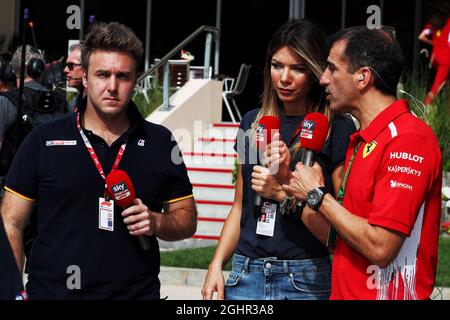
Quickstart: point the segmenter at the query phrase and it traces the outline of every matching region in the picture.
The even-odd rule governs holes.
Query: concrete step
[[[195,142],[194,147],[195,152],[212,153],[221,154],[226,153],[231,154],[235,153],[234,147],[235,139],[219,138],[211,137],[213,138],[206,137],[202,137],[204,138],[200,138]]]
[[[237,155],[233,148],[235,141],[238,128],[238,124],[226,123],[212,124],[210,128],[205,132],[203,137],[194,142],[194,147],[193,152],[183,152],[183,158],[187,168],[190,180],[193,185],[193,191],[197,206],[198,216],[197,232],[191,239],[187,239],[178,245],[182,246],[201,246],[207,244],[215,244],[219,238],[223,223],[231,208],[234,197],[235,190],[232,184],[232,173]],[[163,245],[169,248],[174,245],[165,243]]]
[[[159,277],[161,281],[162,287],[161,293],[166,292],[170,299],[183,299],[192,300],[201,299],[201,288],[203,285],[207,271],[206,269],[177,268],[173,267],[161,266],[161,269]],[[436,286],[431,296],[431,300],[450,300],[450,288],[437,288]],[[228,271],[223,271],[224,279],[228,279],[229,273]]]
[[[211,218],[220,218],[225,219],[228,215],[232,206],[232,202],[231,202],[227,205],[208,204],[209,201],[200,200],[196,200],[197,209],[199,218],[200,217]]]
[[[224,169],[233,169],[235,160],[238,156],[235,154],[224,154],[206,153],[184,152],[183,155],[183,159],[186,167],[201,168],[206,168],[204,167],[217,169],[219,168]]]
[[[158,239],[159,245],[162,250],[174,250],[190,248],[196,248],[208,246],[216,246],[218,242],[218,237],[214,237],[214,239],[209,239],[211,238],[206,239],[195,235],[193,237],[179,241],[172,242],[164,241],[160,239]]]
[[[223,225],[223,221],[218,221],[214,222],[208,221],[204,221],[199,218],[198,222],[197,223],[197,230],[195,234],[197,237],[201,237],[203,238],[206,236],[211,236],[218,239],[220,235]]]
[[[161,266],[161,268],[159,276],[161,283],[167,284],[178,285],[183,285],[202,286],[206,276],[207,270],[205,269],[179,268],[175,267]],[[223,272],[225,279],[228,278],[229,272],[225,271]]]
[[[199,269],[181,268],[161,266],[160,271],[159,278],[162,283],[168,284],[187,285],[199,285],[203,284],[207,271],[207,270],[203,269]]]
[[[171,284],[161,283],[160,295],[162,299],[173,300],[182,300],[184,304],[184,302],[191,300],[202,300],[201,289],[202,291],[202,285],[195,286],[191,285],[184,285]]]
[[[230,202],[234,200],[235,190],[234,185],[223,185],[201,184],[193,184],[194,199],[197,199],[215,201],[225,201]]]
[[[196,168],[187,167],[188,175],[192,183],[199,183],[203,184],[212,182],[219,184],[224,184],[228,185],[232,184],[232,169]]]
[[[211,125],[211,126],[206,132],[204,136],[208,137],[235,139],[236,137],[239,126],[239,124],[228,123],[224,122],[226,123],[216,123]]]

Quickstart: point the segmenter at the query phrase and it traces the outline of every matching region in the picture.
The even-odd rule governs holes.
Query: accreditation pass
[[[110,232],[114,231],[114,202],[115,201],[111,200],[108,201],[101,197],[99,199],[99,229],[105,230]]]
[[[276,213],[277,209],[277,205],[273,203],[265,201],[261,206],[261,210],[257,224],[257,228],[256,232],[258,235],[262,235],[266,236],[273,237],[275,225]]]

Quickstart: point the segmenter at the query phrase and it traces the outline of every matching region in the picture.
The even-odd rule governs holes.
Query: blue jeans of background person
[[[278,260],[272,257],[255,259],[235,254],[233,257],[232,268],[225,285],[225,300],[328,300],[331,292],[331,263],[329,257],[298,260]]]

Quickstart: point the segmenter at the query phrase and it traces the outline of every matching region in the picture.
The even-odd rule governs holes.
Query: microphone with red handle
[[[302,163],[306,166],[312,167],[315,161],[314,157],[316,153],[321,151],[325,143],[328,134],[329,128],[329,124],[328,119],[325,115],[321,113],[314,112],[306,115],[304,119],[302,124],[302,128],[300,134],[300,147],[304,148],[304,152],[302,158]],[[297,210],[300,215],[306,203],[302,200],[297,201]]]
[[[108,193],[111,197],[116,203],[116,204],[125,208],[131,206],[135,198],[135,191],[134,186],[130,178],[125,171],[121,170],[112,170],[106,178],[106,184]],[[142,249],[145,251],[149,250],[151,246],[149,238],[142,235],[138,236],[138,240]]]
[[[280,121],[278,117],[272,116],[264,116],[259,120],[259,125],[256,131],[256,142],[258,158],[258,162],[262,164],[261,155],[266,150],[266,146],[270,144],[275,133],[279,132],[280,128]],[[261,207],[262,203],[262,197],[258,194],[255,195],[254,206],[257,211]]]

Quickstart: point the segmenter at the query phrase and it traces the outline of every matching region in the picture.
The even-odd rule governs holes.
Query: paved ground
[[[168,300],[202,300],[201,293],[201,286],[179,285],[170,284],[166,284],[162,283],[161,288],[161,298],[167,297]]]
[[[161,278],[161,297],[168,297],[168,300],[201,300],[201,289],[206,272],[206,270],[198,269],[179,268],[165,267],[161,267],[160,280]],[[435,300],[450,300],[450,288],[440,288],[435,289],[431,297]],[[224,274],[227,278],[227,273]]]
[[[206,274],[206,270],[200,269],[176,268],[163,266],[160,273],[161,285],[161,298],[167,297],[168,300],[202,300],[201,289]],[[450,288],[437,288],[432,295],[432,299],[437,300],[450,300]],[[27,279],[26,275],[23,276],[24,283],[26,283]],[[228,272],[224,272],[225,278],[228,276]]]
[[[161,296],[162,298],[167,296],[167,300],[202,300],[201,293],[201,286],[183,285],[166,284],[162,283],[161,290]],[[432,296],[433,300],[450,300],[450,288],[444,288],[441,295],[436,288]]]

